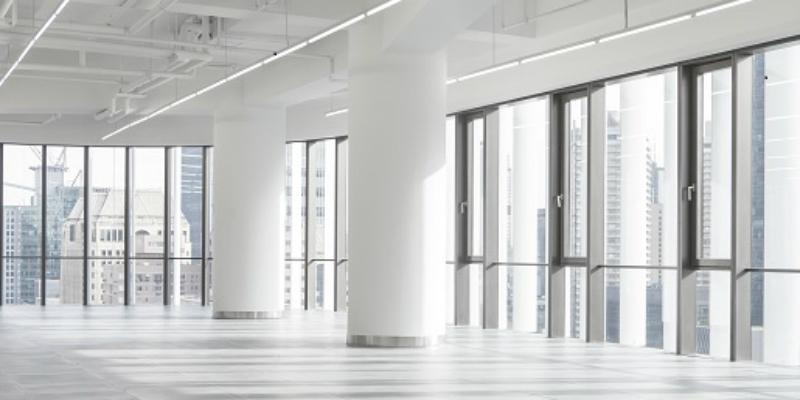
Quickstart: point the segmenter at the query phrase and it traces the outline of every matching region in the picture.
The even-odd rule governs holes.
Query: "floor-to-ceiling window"
[[[706,70],[701,69],[696,75],[695,122],[695,147],[697,160],[695,170],[697,198],[693,204],[696,217],[696,230],[695,253],[698,260],[720,261],[729,260],[733,256],[731,251],[733,176],[732,148],[733,138],[733,94],[732,67],[723,65],[718,67],[713,65]],[[696,275],[696,353],[727,359],[730,353],[730,295],[731,278],[729,270],[697,270]]]
[[[125,148],[90,148],[90,186],[90,240],[88,249],[90,258],[88,283],[89,297],[89,304],[110,305],[125,303],[125,277],[126,273],[125,260],[126,212],[126,177],[127,153]]]
[[[677,270],[677,224],[678,200],[677,183],[678,165],[677,142],[678,125],[677,88],[677,71],[671,70],[607,84],[605,88],[605,126],[606,140],[605,163],[604,242],[606,273],[606,341],[629,345],[675,350]]]
[[[500,281],[500,327],[529,332],[543,332],[546,328],[546,285],[548,245],[549,177],[549,102],[546,97],[503,106],[499,110],[499,149],[497,182],[498,186],[498,254]]]
[[[751,257],[752,267],[759,271],[752,274],[752,295],[751,312],[753,359],[770,363],[800,366],[800,272],[800,249],[796,234],[800,221],[800,103],[800,45],[792,45],[753,56],[753,102],[751,198]]]
[[[347,142],[343,137],[305,142],[294,142],[286,145],[285,194],[285,304],[288,309],[301,309],[345,310],[347,298],[347,226],[346,222],[347,208],[346,162]]]
[[[3,246],[4,304],[41,304],[41,288],[42,270],[41,266],[42,204],[42,164],[43,150],[42,146],[7,145],[3,149],[3,207],[4,241]]]
[[[83,304],[84,296],[84,236],[85,224],[84,211],[85,147],[62,147],[48,146],[47,151],[47,182],[46,233],[46,255],[48,259],[46,269],[46,304]]]
[[[170,232],[165,230],[165,202],[166,198],[165,187],[165,150],[161,148],[133,148],[132,153],[132,222],[130,242],[130,286],[133,293],[133,303],[139,305],[163,305],[165,292],[164,255],[167,243],[174,236],[177,243],[188,237],[188,225],[183,223]]]

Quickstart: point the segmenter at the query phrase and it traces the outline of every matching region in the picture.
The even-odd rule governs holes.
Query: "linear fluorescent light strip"
[[[580,44],[557,50],[524,59],[519,63],[524,64],[559,55],[589,47],[597,44],[596,40]]]
[[[261,67],[295,52],[311,44],[348,27],[366,18],[384,10],[401,2],[403,0],[390,0],[370,10],[340,24],[324,32],[278,52],[235,73],[191,94],[182,97],[158,109],[147,115],[129,123],[104,136],[102,139],[104,141],[121,133],[135,126],[167,111],[181,104],[204,94],[224,84],[236,79]],[[63,0],[62,4],[57,10],[53,17],[44,25],[42,31],[46,28],[69,0]],[[42,33],[37,33],[36,39]]]
[[[625,37],[681,22],[691,19],[693,17],[698,17],[754,1],[752,0],[737,0],[722,5],[716,6],[694,13],[671,19],[614,35],[561,49],[534,56],[515,62],[477,72],[458,78],[450,79],[446,81],[446,85],[450,85],[455,83],[520,65],[536,61],[589,47],[599,43],[603,43]]]
[[[745,4],[750,2],[753,0],[739,0],[731,2],[722,5],[713,7],[696,13],[695,16],[698,17],[706,15],[733,7]]]
[[[344,114],[349,112],[349,109],[345,108],[343,109],[336,110],[326,113],[325,116],[328,117],[332,117],[338,115]]]
[[[599,42],[603,43],[619,39],[625,37],[641,33],[666,26],[682,22],[688,20],[692,18],[691,14],[686,15],[661,22],[645,26],[606,37],[600,39]]]
[[[371,16],[380,12],[397,4],[403,0],[392,0],[384,3],[368,11],[366,14],[367,17]]]
[[[0,81],[0,87],[2,86],[19,65],[24,58],[33,47],[35,44],[63,10],[69,2],[71,0],[62,0],[61,2],[53,13],[39,29],[12,65],[8,70]]]
[[[315,36],[308,40],[309,43],[314,43],[324,38],[344,29],[366,18],[366,14],[361,14],[324,32],[316,36]]]
[[[488,74],[514,67],[520,64],[519,60],[512,62],[497,66],[487,69],[470,74],[461,77],[456,80],[460,82],[471,79]]]

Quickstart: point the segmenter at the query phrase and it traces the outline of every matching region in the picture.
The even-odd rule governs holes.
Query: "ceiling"
[[[91,116],[92,124],[117,124],[147,113],[192,90],[203,87],[303,38],[307,38],[384,1],[377,0],[72,0],[5,85],[0,88],[0,125],[7,121],[39,126],[43,123],[59,124],[60,120],[49,116],[63,114]],[[458,36],[447,48],[449,76],[458,76],[510,60],[618,31],[628,26],[639,26],[727,0],[497,0],[495,8]],[[330,105],[346,105],[347,39],[345,34],[338,34],[303,50],[262,76],[268,83],[258,89],[271,104],[287,107],[308,102],[324,102]],[[0,71],[8,67],[44,20],[50,16],[61,0],[0,0],[0,12],[7,10],[0,20]],[[211,115],[215,105],[213,101],[198,98],[170,112]]]

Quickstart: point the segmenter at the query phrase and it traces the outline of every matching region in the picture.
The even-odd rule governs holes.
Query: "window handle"
[[[459,203],[459,209],[461,214],[466,214],[468,206],[468,204],[466,201]]]
[[[555,197],[555,198],[557,205],[558,208],[562,208],[563,206],[563,194],[559,194],[559,195]]]
[[[686,188],[687,192],[687,197],[689,202],[691,202],[693,201],[694,193],[696,190],[696,188],[694,184],[691,185]]]

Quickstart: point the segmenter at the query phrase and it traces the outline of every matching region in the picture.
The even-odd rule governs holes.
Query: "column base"
[[[386,336],[362,335],[347,335],[347,345],[351,347],[368,347],[391,348],[415,348],[434,347],[444,342],[445,336],[428,336],[408,337]]]
[[[213,319],[235,319],[248,320],[271,319],[278,319],[282,317],[282,311],[219,311],[213,313]]]

